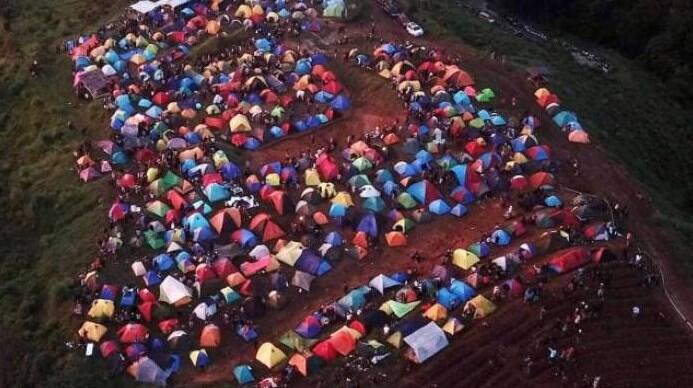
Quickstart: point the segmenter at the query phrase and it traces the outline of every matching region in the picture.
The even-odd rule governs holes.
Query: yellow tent
[[[343,326],[343,327],[339,329],[330,335],[332,337],[337,335],[341,332],[345,332],[349,334],[355,341],[358,341],[363,335],[358,331],[347,326]]]
[[[401,332],[397,331],[391,335],[385,340],[394,347],[398,349],[401,347],[403,341],[402,337]]]
[[[85,321],[81,327],[78,331],[79,336],[87,339],[94,342],[99,342],[108,330],[106,326],[96,323],[88,321]]]
[[[513,161],[518,164],[521,164],[529,162],[525,155],[519,152],[516,152],[513,156]]]
[[[548,89],[544,88],[539,88],[541,89],[537,89],[534,94],[536,98],[536,99],[540,99],[550,94],[550,92]]]
[[[294,241],[290,241],[279,250],[276,255],[276,259],[290,266],[294,266],[296,262],[299,258],[304,248],[304,247],[300,242]]]
[[[269,12],[266,16],[266,20],[269,22],[275,23],[278,22],[279,18],[279,16],[277,13],[273,12]]]
[[[250,132],[252,128],[248,119],[245,115],[237,114],[231,120],[229,124],[232,133],[243,132]]]
[[[382,77],[387,79],[391,79],[392,78],[392,74],[390,70],[386,69],[384,69],[378,74]]]
[[[496,311],[496,305],[481,294],[475,297],[466,303],[465,308],[470,305],[475,306],[475,313],[474,318],[479,319],[483,318]]]
[[[340,204],[346,207],[350,207],[355,205],[350,194],[344,191],[340,191],[331,201],[333,203]]]
[[[464,329],[464,325],[456,318],[452,317],[454,318],[450,318],[442,328],[445,332],[451,335],[454,335]]]
[[[259,4],[255,4],[252,9],[252,13],[255,15],[264,15],[264,9]]]
[[[432,321],[436,321],[436,322],[445,320],[448,316],[448,312],[446,308],[440,304],[436,303],[425,311],[424,316],[425,317]]]
[[[402,81],[398,86],[398,91],[402,92],[409,87],[414,91],[418,91],[421,90],[421,83],[418,81]]]
[[[248,6],[249,5],[243,4],[239,6],[234,15],[235,17],[242,18],[246,19],[251,17],[252,15],[252,9]]]
[[[266,366],[271,369],[287,360],[287,355],[280,349],[271,343],[267,342],[260,346],[256,354],[256,360],[260,362]]]
[[[159,170],[155,167],[151,167],[146,171],[147,182],[150,183],[157,179],[159,176]]]
[[[317,170],[313,168],[310,168],[305,171],[305,185],[308,186],[318,186],[321,182],[321,180],[319,174]]]
[[[479,262],[479,258],[473,253],[463,249],[456,249],[453,253],[453,264],[454,264],[463,269],[467,270],[473,266],[478,262]]]
[[[104,299],[97,299],[92,302],[90,310],[88,312],[88,317],[96,319],[103,319],[110,318],[113,316],[115,308],[113,301]]]
[[[293,88],[298,91],[302,91],[307,89],[311,82],[311,79],[309,74],[305,74],[307,75],[304,75],[300,78],[294,83]]]
[[[278,186],[281,184],[281,180],[279,174],[275,173],[269,173],[265,178],[265,183],[271,186]]]
[[[167,105],[167,111],[171,113],[179,113],[182,111],[177,103],[178,102],[172,102]]]
[[[408,70],[415,70],[416,68],[411,62],[407,61],[400,61],[393,66],[391,70],[392,74],[400,76],[400,75],[404,75],[404,73]]]

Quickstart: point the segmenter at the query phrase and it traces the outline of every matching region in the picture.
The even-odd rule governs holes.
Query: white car
[[[419,37],[423,35],[424,31],[421,26],[414,22],[410,22],[405,25],[405,27],[407,32],[411,35],[415,37]]]

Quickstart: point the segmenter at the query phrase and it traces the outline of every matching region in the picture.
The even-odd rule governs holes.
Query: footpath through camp
[[[401,40],[402,31],[386,42],[375,24],[353,26],[344,20],[351,8],[341,0],[312,1],[232,2],[224,0],[164,0],[133,3],[115,23],[65,43],[73,62],[75,92],[83,99],[100,98],[111,115],[108,139],[86,140],[74,155],[80,181],[110,180],[114,193],[98,256],[81,275],[74,308],[76,336],[67,348],[90,355],[109,377],[124,375],[143,383],[182,385],[229,382],[275,386],[298,384],[369,386],[493,383],[541,386],[617,386],[622,373],[637,373],[640,363],[626,368],[618,360],[630,362],[643,356],[619,346],[614,360],[593,359],[601,351],[594,343],[614,337],[613,330],[659,325],[657,336],[639,339],[654,347],[658,340],[671,355],[655,366],[684,370],[693,362],[692,344],[678,325],[669,322],[651,294],[660,279],[626,227],[627,211],[596,197],[565,190],[559,182],[559,167],[568,168],[567,176],[580,174],[579,162],[558,166],[551,147],[540,141],[543,132],[562,130],[577,152],[591,144],[586,130],[548,87],[540,87],[531,98],[537,105],[521,107],[518,98],[479,84],[454,53]],[[681,386],[693,384],[687,374],[665,375],[659,379]],[[204,45],[221,41],[219,51],[200,54]]]

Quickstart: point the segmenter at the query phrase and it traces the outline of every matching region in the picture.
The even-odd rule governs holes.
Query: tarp
[[[449,344],[444,332],[440,328],[436,323],[430,321],[430,323],[404,338],[404,342],[411,347],[414,353],[416,362],[423,363],[443,349]]]

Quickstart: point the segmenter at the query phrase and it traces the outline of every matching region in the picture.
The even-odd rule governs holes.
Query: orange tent
[[[393,247],[407,246],[407,241],[406,237],[403,233],[396,231],[392,231],[394,232],[390,232],[385,235],[388,246]]]
[[[221,334],[220,330],[218,326],[214,324],[207,324],[202,330],[200,338],[200,346],[205,348],[210,347],[215,347],[219,346],[221,338]]]
[[[210,223],[215,230],[219,233],[229,232],[236,228],[233,227],[239,228],[242,224],[240,211],[236,208],[226,208],[218,211],[215,215],[210,218]]]
[[[307,376],[312,373],[318,368],[324,364],[323,360],[317,356],[313,354],[304,354],[296,353],[289,359],[288,363],[296,368],[303,376]]]

